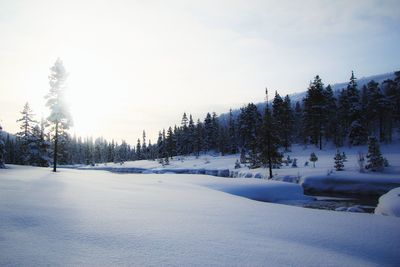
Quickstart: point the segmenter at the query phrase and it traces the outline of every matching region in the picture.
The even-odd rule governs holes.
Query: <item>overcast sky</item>
[[[133,144],[144,128],[154,143],[159,129],[178,123],[184,111],[202,119],[207,111],[215,111],[219,114],[247,103],[263,101],[265,87],[282,95],[305,90],[310,80],[318,73],[325,84],[347,81],[352,69],[358,77],[389,72],[400,69],[400,5],[398,1],[353,1],[266,1],[117,1],[71,1],[39,1],[0,0],[0,122],[7,131],[16,132],[18,128],[17,120],[25,102],[29,102],[38,117],[47,115],[44,97],[49,89],[48,78],[50,66],[60,57],[69,73],[68,94],[75,125],[71,132],[81,135],[103,136],[107,138],[124,139]]]

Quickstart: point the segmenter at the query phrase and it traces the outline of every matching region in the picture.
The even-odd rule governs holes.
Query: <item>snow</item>
[[[367,153],[367,146],[360,146],[349,148],[341,148],[340,153],[345,152],[347,157],[343,171],[334,171],[334,159],[337,149],[334,147],[326,147],[321,151],[313,146],[306,147],[298,145],[292,146],[292,151],[284,154],[285,160],[289,154],[291,159],[297,158],[297,168],[292,168],[290,164],[279,169],[273,169],[274,178],[272,179],[287,182],[300,183],[307,192],[322,193],[355,194],[370,195],[381,195],[396,187],[400,187],[400,143],[381,145],[382,155],[388,159],[390,166],[385,168],[384,172],[368,172],[360,173],[357,161],[357,157],[359,152]],[[118,172],[143,173],[180,173],[205,174],[223,177],[256,178],[268,178],[268,173],[265,168],[249,169],[245,166],[239,169],[235,169],[235,162],[241,155],[233,155],[221,156],[203,155],[198,158],[193,156],[177,157],[170,161],[170,165],[162,166],[156,161],[145,160],[129,162],[125,162],[124,165],[109,163],[105,166],[104,164],[94,167],[81,167],[85,169],[90,169],[94,168]],[[314,168],[309,159],[312,152],[316,154],[318,158]],[[308,160],[309,166],[304,165]]]
[[[308,175],[301,178],[300,183],[303,187],[303,188],[309,192],[332,192],[346,194],[378,195],[384,194],[391,189],[400,186],[400,179],[399,175],[382,174],[380,175],[368,173],[353,173],[350,175],[345,172],[335,172],[334,174],[326,175],[327,174],[313,175]]]
[[[379,202],[378,205],[375,210],[375,214],[394,216],[400,217],[400,187],[399,187],[389,191],[389,192],[383,195],[379,198]]]
[[[204,175],[174,174],[120,174],[103,171],[64,169],[54,174],[47,168],[9,166],[9,169],[0,170],[0,266],[42,266],[46,265],[93,266],[283,266],[398,266],[400,261],[398,246],[400,241],[399,218],[357,213],[345,213],[316,210],[250,200],[252,194],[272,194],[282,191],[281,183],[273,181],[269,187],[267,181],[252,179],[228,179]],[[288,196],[300,193],[293,183],[293,187],[283,187],[289,191]]]

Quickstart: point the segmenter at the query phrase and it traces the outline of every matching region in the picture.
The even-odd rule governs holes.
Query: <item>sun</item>
[[[66,92],[66,100],[69,106],[74,123],[72,129],[73,132],[81,136],[98,136],[102,124],[106,123],[107,117],[111,112],[117,108],[112,96],[113,92],[113,85],[116,78],[112,72],[95,60],[91,59],[82,60],[82,58],[78,60],[68,60],[66,64],[69,74]]]

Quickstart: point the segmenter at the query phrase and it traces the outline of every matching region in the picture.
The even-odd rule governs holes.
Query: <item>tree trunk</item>
[[[268,133],[267,144],[268,156],[269,172],[269,179],[272,179],[273,175],[272,174],[272,167],[271,150],[271,140],[270,140],[271,138],[269,134]]]
[[[58,122],[56,122],[55,129],[55,134],[54,147],[53,164],[53,172],[56,172],[57,162],[58,146]]]
[[[379,130],[380,142],[383,142],[385,138],[384,137],[383,123],[383,119],[381,115],[379,118]]]

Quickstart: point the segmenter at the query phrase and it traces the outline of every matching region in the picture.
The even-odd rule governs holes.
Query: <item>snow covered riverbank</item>
[[[365,214],[348,214],[308,209],[255,201],[234,195],[236,185],[248,185],[252,193],[264,181],[249,179],[227,179],[207,176],[189,175],[148,175],[134,174],[120,175],[102,171],[62,170],[58,173],[51,173],[49,169],[11,166],[0,172],[0,266],[72,265],[101,266],[107,265],[154,266],[167,265],[178,266],[335,266],[396,266],[399,262],[398,245],[400,241],[400,218]]]
[[[381,195],[396,187],[400,187],[400,151],[400,144],[382,145],[382,149],[384,156],[388,159],[390,166],[386,168],[384,172],[378,173],[370,172],[360,173],[357,164],[357,156],[360,151],[365,154],[367,150],[366,146],[349,148],[344,148],[342,151],[346,153],[347,157],[345,164],[344,171],[335,171],[333,165],[333,157],[337,148],[330,148],[320,151],[311,146],[305,147],[296,145],[292,147],[292,151],[284,154],[286,159],[288,155],[292,159],[297,158],[297,167],[293,168],[290,163],[287,167],[285,164],[279,169],[274,169],[274,180],[290,182],[296,183],[300,183],[307,192],[314,193],[329,193],[361,195]],[[243,165],[239,168],[235,170],[235,162],[239,159],[240,155],[217,156],[207,155],[203,155],[198,158],[191,156],[183,157],[175,157],[168,166],[163,166],[156,161],[151,161],[145,160],[129,162],[122,164],[107,163],[96,166],[80,166],[81,169],[99,169],[122,173],[151,173],[204,174],[222,177],[245,178],[268,178],[267,170],[263,168],[253,169],[249,169]],[[305,165],[309,158],[311,152],[316,152],[318,159],[315,168],[311,164]]]

